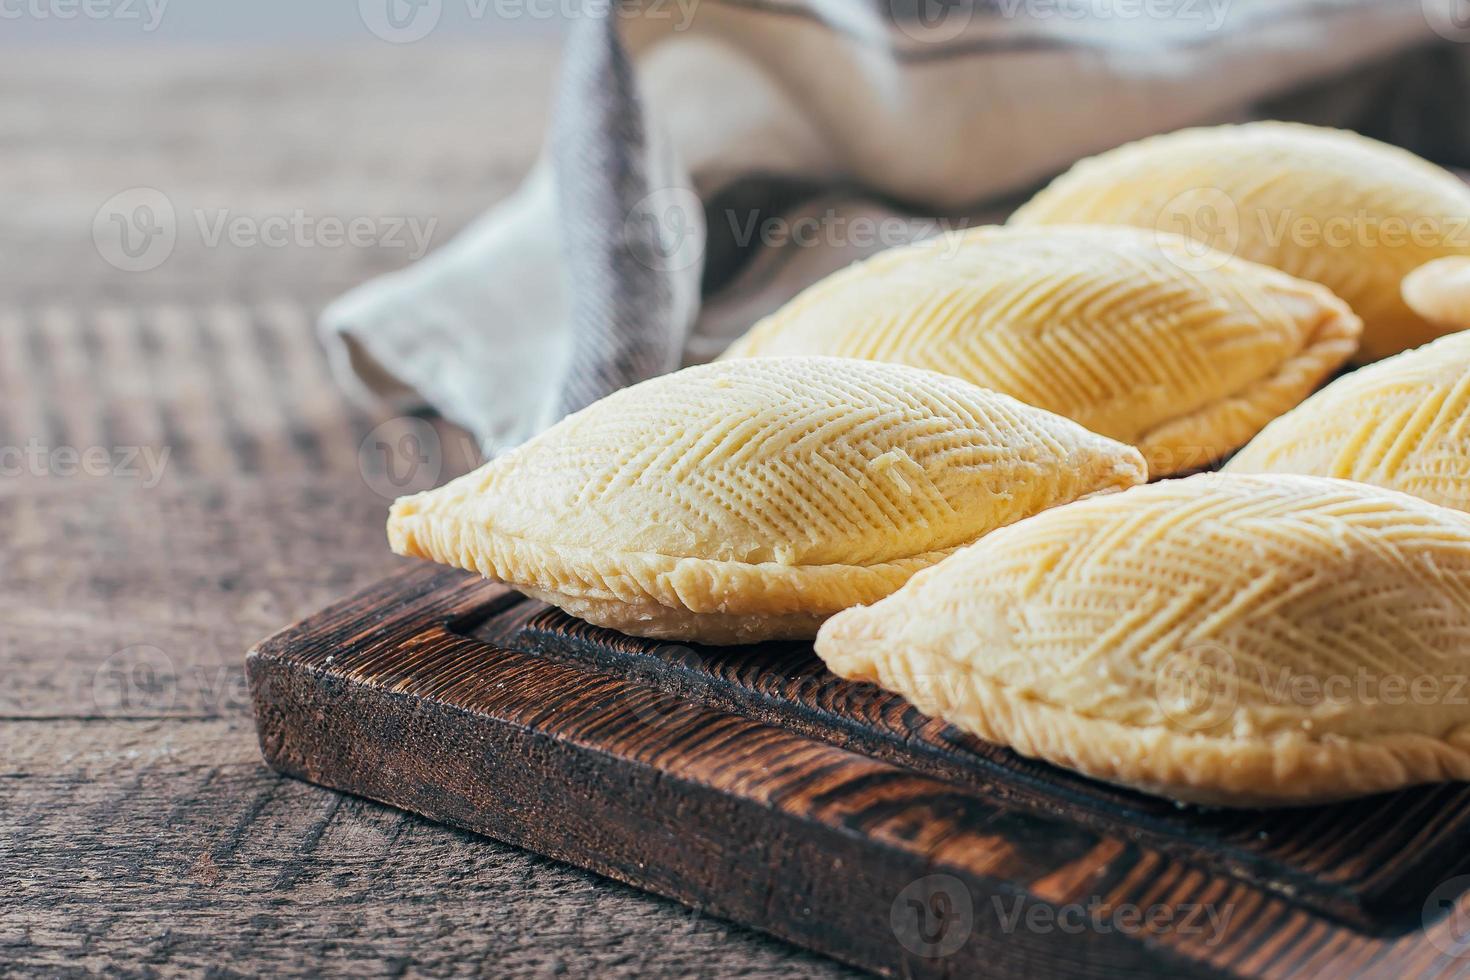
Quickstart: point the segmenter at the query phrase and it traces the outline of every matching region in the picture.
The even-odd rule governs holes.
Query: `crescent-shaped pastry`
[[[1120,224],[1185,235],[1241,258],[1259,262],[1328,286],[1362,318],[1365,325],[1358,362],[1372,361],[1424,343],[1464,324],[1447,327],[1415,313],[1401,295],[1401,283],[1412,270],[1440,257],[1470,254],[1470,186],[1452,174],[1403,149],[1340,130],[1280,122],[1257,123],[1190,129],[1138,141],[1079,162],[1012,215],[1009,223],[1020,226],[1084,223]]]
[[[875,681],[927,712],[993,742],[1100,779],[1181,800],[1233,806],[1307,804],[1470,775],[1470,516],[1397,492],[1321,477],[1209,474],[1155,484],[1059,507],[1000,530],[920,575],[884,601],[838,614],[823,625],[815,649],[832,670],[843,677]]]
[[[1337,477],[1402,491],[1448,507],[1470,511],[1470,335],[1457,333],[1353,372],[1337,380],[1271,424],[1225,466],[1226,471],[1242,473],[1290,473]]]
[[[814,284],[735,343],[723,357],[824,354],[903,363],[950,373],[1077,421],[1091,430],[1139,447],[1156,476],[1199,468],[1239,447],[1270,420],[1298,403],[1353,353],[1362,327],[1356,316],[1325,287],[1220,254],[1196,269],[1199,250],[1185,238],[1128,228],[1080,226],[1032,229],[982,228],[877,255]]]
[[[848,606],[882,598],[914,574],[988,532],[1059,503],[1143,482],[1147,469],[1136,451],[1059,417],[952,377],[908,367],[831,358],[768,358],[693,367],[622,390],[569,417],[528,443],[444,487],[398,500],[386,528],[394,551],[481,572],[592,622],[637,635],[723,643],[812,636],[823,619]]]

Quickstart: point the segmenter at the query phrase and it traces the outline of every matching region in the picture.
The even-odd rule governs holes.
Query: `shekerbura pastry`
[[[1470,189],[1461,179],[1405,150],[1346,131],[1275,122],[1182,130],[1129,144],[1076,164],[1013,215],[1010,223],[1024,226],[1082,223],[1123,224],[1186,235],[1224,251],[1327,285],[1365,321],[1359,361],[1374,360],[1423,344],[1447,330],[1413,312],[1401,296],[1400,285],[1408,272],[1443,256],[1470,254]]]
[[[1265,428],[1225,467],[1228,471],[1246,473],[1292,473],[1338,477],[1403,491],[1444,506],[1470,511],[1470,334],[1457,333],[1343,376]]]
[[[1470,542],[1470,516],[1394,491],[1320,477],[1205,474],[1061,506],[992,533],[875,604],[830,618],[817,637],[816,651],[837,675],[876,682],[970,733],[1091,776],[1181,800],[1236,806],[1302,804],[1345,798],[1427,782],[1470,778]]]
[[[594,623],[637,635],[726,643],[812,636],[823,619],[841,609],[887,596],[912,574],[998,527],[1084,495],[1134,486],[1147,478],[1139,453],[1071,422],[952,377],[903,366],[830,358],[756,358],[691,368],[625,389],[565,419],[525,445],[436,490],[400,499],[391,510],[387,531],[394,551],[479,571]]]
[[[827,354],[901,363],[943,371],[1073,419],[1096,432],[1138,446],[1156,476],[1198,468],[1239,447],[1271,419],[1292,407],[1351,355],[1362,327],[1355,315],[1325,288],[1256,264],[1215,255],[1204,269],[1191,267],[1199,252],[1187,239],[1130,228],[1082,226],[1033,229],[984,228],[886,252],[835,274],[807,289],[737,342],[724,356]]]
[[[1402,290],[1405,303],[1420,316],[1446,330],[1455,331],[1470,328],[1470,256],[1453,256],[1435,260],[1411,272],[1403,281]]]

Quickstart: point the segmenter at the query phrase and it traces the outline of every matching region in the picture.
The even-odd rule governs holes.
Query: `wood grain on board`
[[[282,771],[506,841],[760,929],[861,967],[895,976],[1073,976],[1081,967],[1098,976],[1407,973],[1459,970],[1469,879],[1451,880],[1470,869],[1470,788],[1460,785],[1425,788],[1329,807],[1263,812],[1186,809],[1093,782],[973,740],[920,714],[890,693],[831,677],[800,643],[719,649],[637,640],[591,627],[471,574],[425,566],[395,576],[266,641],[252,653],[248,669],[265,757]]]

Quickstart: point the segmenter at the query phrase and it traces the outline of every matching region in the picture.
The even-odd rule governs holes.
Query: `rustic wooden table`
[[[349,407],[329,378],[311,330],[316,310],[348,285],[411,260],[403,247],[337,248],[309,232],[283,245],[210,235],[222,218],[262,229],[267,218],[433,218],[436,245],[510,189],[535,157],[555,60],[551,44],[452,48],[374,47],[356,51],[256,54],[138,48],[59,56],[7,52],[0,66],[0,452],[0,670],[0,974],[107,970],[139,975],[302,973],[834,976],[846,972],[822,958],[506,846],[273,774],[260,760],[241,666],[251,642],[396,568],[381,527],[393,485],[376,469],[380,448],[410,429]],[[142,272],[93,243],[94,218],[109,197],[141,187],[164,193],[178,217],[178,240],[162,265]],[[465,437],[442,425],[428,466],[447,477],[474,461]]]

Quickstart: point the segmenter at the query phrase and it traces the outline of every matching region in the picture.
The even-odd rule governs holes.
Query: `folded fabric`
[[[428,406],[469,429],[491,456],[617,388],[713,356],[754,322],[814,280],[865,255],[955,227],[1002,218],[1020,195],[1077,158],[1153,132],[1264,114],[1356,127],[1463,165],[1469,139],[1454,112],[1470,89],[1470,60],[1429,10],[1438,0],[1011,0],[866,4],[843,0],[707,0],[686,4],[600,4],[571,30],[547,154],[519,191],[415,267],[366,283],[329,306],[319,324],[338,374],[353,391],[406,410]]]

